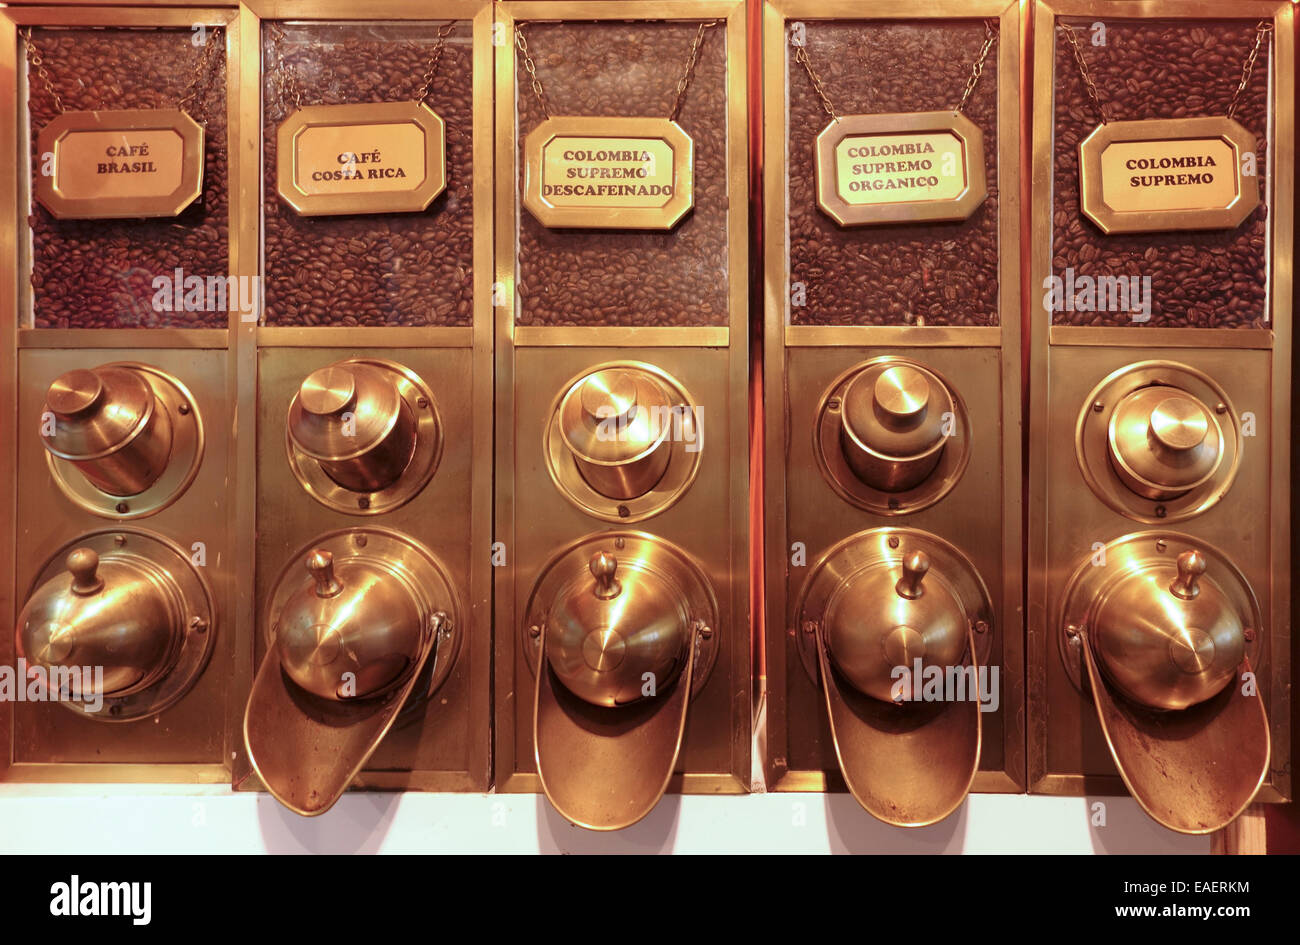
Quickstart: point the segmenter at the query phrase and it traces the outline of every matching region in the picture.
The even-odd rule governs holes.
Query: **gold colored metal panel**
[[[997,629],[988,661],[1001,669],[1000,711],[983,715],[982,757],[971,790],[1015,793],[1024,786],[1021,493],[1020,488],[1020,357],[1019,185],[1019,9],[1017,4],[940,2],[921,11],[907,3],[829,3],[775,0],[764,4],[764,334],[763,413],[765,449],[765,659],[768,756],[763,767],[770,790],[845,790],[819,685],[801,665],[793,607],[807,576],[807,565],[835,543],[871,527],[902,525],[935,533],[964,551],[989,587]],[[790,22],[857,21],[909,21],[922,24],[981,17],[998,19],[997,149],[994,153],[998,198],[998,326],[846,325],[791,325],[789,150],[787,67],[793,63],[786,32]],[[968,406],[973,429],[969,464],[948,495],[932,506],[898,518],[857,509],[842,500],[817,470],[812,432],[819,403],[837,377],[876,356],[911,358],[950,379]],[[789,81],[805,81],[800,70]]]
[[[1074,425],[1095,386],[1112,373],[1144,359],[1185,364],[1220,384],[1236,411],[1253,419],[1252,435],[1244,437],[1236,479],[1214,507],[1168,528],[1217,548],[1239,570],[1258,600],[1267,634],[1262,661],[1252,659],[1271,736],[1272,757],[1257,800],[1282,801],[1291,796],[1290,613],[1290,482],[1294,116],[1294,6],[1284,2],[1128,2],[1041,1],[1035,4],[1034,72],[1037,88],[1060,88],[1056,74],[1057,22],[1060,17],[1102,19],[1109,27],[1146,18],[1175,22],[1181,30],[1197,29],[1199,20],[1232,20],[1249,30],[1259,18],[1273,20],[1270,55],[1256,66],[1267,70],[1269,155],[1259,199],[1267,204],[1264,326],[1224,328],[1052,325],[1052,313],[1031,295],[1033,343],[1030,355],[1027,636],[1029,781],[1031,792],[1055,794],[1120,793],[1124,791],[1091,701],[1079,693],[1061,656],[1055,631],[1066,581],[1095,547],[1145,527],[1106,506],[1087,486],[1073,452]],[[1032,138],[1033,230],[1028,257],[1030,290],[1036,293],[1053,272],[1053,199],[1058,155],[1054,154],[1053,95],[1035,95]],[[1237,74],[1224,75],[1225,88],[1236,87]]]

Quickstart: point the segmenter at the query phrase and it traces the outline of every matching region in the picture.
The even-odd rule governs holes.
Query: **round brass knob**
[[[618,367],[598,370],[575,382],[560,403],[558,419],[561,437],[583,479],[599,494],[616,499],[632,499],[651,491],[665,475],[671,454],[668,438],[672,430],[670,396],[660,383],[646,370]]]
[[[417,420],[389,374],[371,363],[348,361],[328,365],[311,373],[301,383],[288,411],[288,436],[293,446],[318,464],[332,481],[350,491],[367,493],[383,490],[399,480],[407,468],[416,449]]]
[[[919,659],[923,669],[930,666],[945,668],[961,664],[967,645],[968,616],[959,598],[941,574],[930,575],[931,560],[923,550],[905,551],[900,560],[881,559],[844,579],[828,600],[825,612],[825,643],[832,663],[854,688],[869,696],[892,703],[901,669],[912,675]],[[921,680],[912,678],[913,686]]]
[[[599,600],[609,600],[619,595],[622,589],[616,577],[618,562],[614,555],[599,551],[589,562],[589,569],[596,581],[593,592]]]
[[[1105,675],[1125,696],[1142,705],[1160,709],[1182,709],[1213,697],[1232,681],[1245,652],[1245,620],[1207,570],[1207,556],[1194,547],[1179,554],[1173,566],[1165,559],[1147,560],[1129,568],[1100,599],[1092,618],[1091,641]]]
[[[47,428],[42,430],[42,445],[53,456],[70,462],[97,490],[112,496],[135,496],[145,491],[164,473],[172,451],[172,419],[143,374],[127,366],[107,365],[92,369],[77,369],[64,373],[53,381],[46,393],[45,410],[56,418],[52,436]]]
[[[885,361],[872,364],[855,377],[845,392],[841,417],[841,449],[851,470],[865,484],[885,492],[901,492],[918,486],[931,474],[939,463],[945,444],[944,418],[954,416],[952,395],[936,375],[917,364]]]
[[[147,559],[113,554],[103,559],[92,548],[77,547],[65,557],[66,574],[54,576],[35,590],[18,619],[18,650],[30,660],[47,668],[103,667],[103,695],[126,696],[146,688],[164,675],[175,661],[185,627],[181,593],[171,575]]]
[[[421,608],[410,587],[382,562],[352,556],[338,561],[330,551],[318,548],[307,554],[305,565],[311,579],[287,599],[280,613],[276,641],[283,669],[297,686],[325,699],[363,698],[378,695],[399,682],[419,657],[424,637]]]
[[[1135,390],[1121,400],[1112,413],[1108,428],[1109,456],[1115,473],[1128,488],[1139,495],[1157,501],[1173,499],[1201,485],[1213,477],[1223,457],[1223,433],[1212,411],[1191,394],[1173,387],[1156,385]]]

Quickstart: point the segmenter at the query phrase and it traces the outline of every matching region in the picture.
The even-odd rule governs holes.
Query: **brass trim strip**
[[[675,327],[671,328],[606,326],[598,327],[560,327],[515,325],[513,329],[513,342],[516,347],[539,347],[550,346],[573,347],[723,347],[728,346],[729,332],[728,327]]]
[[[377,327],[365,328],[343,327],[263,326],[256,330],[257,347],[348,348],[394,347],[427,348],[472,347],[475,341],[475,333],[473,327]]]
[[[154,349],[160,348],[224,349],[228,346],[229,332],[222,328],[194,329],[167,328],[163,329],[53,329],[19,328],[17,332],[17,348],[22,349],[50,349],[57,348],[88,349],[111,348]]]
[[[904,347],[1000,347],[1003,343],[1003,331],[997,326],[961,327],[933,326],[832,326],[786,325],[784,344],[788,347],[821,347],[838,346],[871,347],[895,346]]]
[[[1270,329],[1132,328],[1107,327],[1100,328],[1052,325],[1049,330],[1048,345],[1053,346],[1105,346],[1191,348],[1271,349],[1275,347],[1275,332]]]
[[[13,279],[6,279],[0,294],[0,432],[0,541],[0,627],[14,628],[18,611],[16,581],[17,444],[18,440],[17,355],[16,347],[21,274],[28,271],[19,255],[19,231],[26,232],[26,213],[19,215],[19,161],[5,159],[0,174],[0,258],[16,269]],[[18,36],[11,10],[0,11],[0,155],[18,156],[19,126],[17,67]],[[0,703],[0,779],[6,778],[13,759],[14,702]],[[16,649],[12,632],[0,633],[0,663],[12,664]]]

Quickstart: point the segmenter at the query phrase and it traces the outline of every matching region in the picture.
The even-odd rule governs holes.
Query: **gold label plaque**
[[[1101,125],[1079,144],[1081,211],[1107,234],[1202,229],[1234,229],[1260,204],[1255,137],[1236,121],[1221,116],[1186,119],[1117,121]]]
[[[830,123],[818,136],[816,147],[817,202],[823,211],[842,226],[913,222],[966,220],[987,195],[982,132],[960,113],[950,111],[846,116]]]
[[[423,211],[445,189],[445,127],[442,119],[425,104],[412,102],[310,106],[296,110],[280,126],[277,133],[277,185],[281,198],[301,215],[332,215]]]
[[[137,109],[62,113],[39,132],[34,187],[35,198],[57,219],[103,219],[177,216],[201,194],[204,164],[204,130],[191,116],[178,109]]]
[[[525,145],[524,205],[544,226],[562,228],[672,229],[693,206],[693,140],[673,121],[661,118],[561,116],[545,120],[526,137]]]

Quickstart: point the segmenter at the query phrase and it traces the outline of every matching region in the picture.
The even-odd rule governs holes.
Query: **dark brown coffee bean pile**
[[[278,126],[294,106],[284,98],[278,66],[280,52],[294,73],[303,106],[409,101],[418,89],[436,41],[437,26],[407,25],[399,28],[347,25],[286,27],[282,51],[271,26],[264,28],[265,324],[283,326],[467,326],[472,323],[473,279],[473,125],[471,24],[460,22],[448,37],[427,103],[445,121],[447,189],[423,212],[302,217],[280,199],[277,191],[276,136]]]
[[[802,283],[805,305],[791,304],[791,323],[814,325],[998,325],[997,45],[986,60],[982,78],[963,113],[983,131],[988,197],[966,221],[899,225],[841,227],[821,210],[816,201],[815,140],[830,121],[804,69],[789,47],[787,70],[789,92],[788,199],[791,283]],[[986,33],[982,21],[965,20],[941,22],[804,22],[809,57],[839,115],[941,111],[956,107]]]
[[[1266,152],[1267,91],[1271,57],[1262,49],[1249,86],[1240,102],[1235,119],[1257,136],[1261,206],[1233,230],[1106,235],[1080,212],[1077,145],[1097,127],[1100,121],[1085,91],[1067,39],[1059,28],[1056,37],[1053,271],[1064,278],[1067,267],[1078,276],[1151,276],[1151,320],[1135,324],[1128,312],[1055,312],[1056,324],[1100,326],[1247,328],[1265,326],[1267,201]],[[1106,45],[1094,46],[1090,43],[1092,18],[1065,20],[1077,29],[1093,79],[1111,121],[1224,116],[1240,78],[1242,61],[1254,44],[1255,21],[1106,21]],[[1041,303],[1043,290],[1033,287]]]
[[[35,201],[29,218],[33,239],[32,285],[35,327],[44,328],[227,327],[226,311],[155,312],[153,278],[160,276],[173,277],[175,268],[199,277],[228,276],[227,128],[224,56],[219,58],[201,111],[206,120],[206,154],[202,196],[177,217],[140,220],[57,220]],[[66,110],[178,108],[195,73],[203,47],[192,45],[190,30],[84,30],[36,29],[33,36]],[[28,86],[33,168],[39,173],[37,133],[57,115],[54,102],[42,82],[32,74]],[[225,42],[220,33],[208,33],[209,41]]]
[[[708,30],[678,123],[694,141],[694,209],[671,231],[547,229],[521,206],[517,287],[520,324],[558,326],[719,326],[728,324],[726,46],[725,25]],[[529,23],[524,31],[553,115],[668,117],[676,97],[676,84],[685,68],[699,23]],[[524,138],[544,119],[519,56],[517,60],[520,201]],[[742,192],[730,196],[742,209],[748,196]]]

